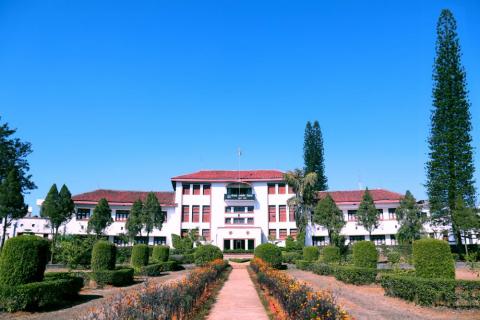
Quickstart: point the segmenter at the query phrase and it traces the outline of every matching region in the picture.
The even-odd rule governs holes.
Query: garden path
[[[368,319],[411,320],[415,319],[428,320],[447,320],[455,319],[459,320],[474,319],[480,319],[480,311],[476,310],[457,310],[445,308],[431,308],[418,306],[412,303],[399,299],[385,296],[383,288],[377,285],[369,285],[359,286],[343,283],[330,276],[322,276],[309,272],[296,269],[289,269],[287,272],[299,280],[304,281],[309,285],[316,290],[322,290],[327,289],[331,291],[339,304],[357,320]]]
[[[230,262],[233,269],[221,290],[213,307],[207,319],[212,320],[269,320],[267,314],[262,304],[252,281],[247,270],[248,263],[238,263]]]

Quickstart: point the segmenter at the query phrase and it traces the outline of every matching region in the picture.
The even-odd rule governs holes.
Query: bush
[[[336,266],[334,269],[334,275],[336,279],[345,283],[349,283],[357,285],[374,283],[376,279],[377,273],[377,269],[368,268],[364,268],[352,266]]]
[[[166,261],[161,263],[163,266],[163,271],[174,271],[181,270],[184,268],[175,261]]]
[[[365,268],[372,268],[376,269],[377,267],[378,253],[373,242],[369,241],[360,241],[353,244],[353,263],[356,267]]]
[[[159,246],[155,246],[153,249],[152,256],[152,261],[157,262],[164,262],[168,261],[169,257],[170,249],[168,246],[164,246],[160,245]]]
[[[115,270],[99,270],[91,272],[91,279],[95,281],[99,287],[104,285],[123,286],[131,284],[133,282],[134,268],[120,268]]]
[[[319,255],[319,251],[318,247],[314,246],[305,246],[307,247],[303,247],[303,259],[309,261],[314,261],[318,260]]]
[[[275,245],[270,243],[263,243],[265,244],[261,244],[255,248],[254,252],[254,256],[259,258],[261,259],[272,267],[275,268],[280,268],[281,266],[282,261],[282,257],[280,249]]]
[[[295,263],[296,268],[302,270],[310,271],[313,264],[313,261],[301,260],[296,260]]]
[[[425,278],[436,278],[455,279],[455,264],[451,254],[449,245],[446,241],[435,239],[422,239],[414,241],[413,246],[413,257],[415,270],[418,277]]]
[[[4,285],[0,285],[0,308],[10,312],[21,310],[34,310],[39,308],[48,306],[59,305],[65,302],[65,300],[70,300],[76,297],[83,285],[83,279],[79,277],[64,276],[63,278],[53,279],[48,279],[48,277],[43,281],[39,282],[35,282],[13,286]]]
[[[290,264],[295,263],[296,260],[301,260],[303,256],[301,255],[303,254],[297,251],[283,251],[282,254],[282,262],[284,263],[288,263]]]
[[[148,265],[149,257],[149,249],[147,245],[145,244],[138,244],[133,246],[132,250],[131,261],[131,266],[138,270],[142,267]]]
[[[21,235],[23,236],[14,237],[6,241],[1,254],[0,265],[0,284],[10,286],[42,281],[44,273],[49,256],[49,241],[40,237],[29,235]]]
[[[194,254],[195,264],[198,265],[204,265],[212,261],[219,259],[223,259],[223,254],[221,250],[216,246],[209,244],[205,245],[203,245],[197,248]]]
[[[183,238],[178,235],[174,234],[171,235],[172,239],[172,244],[175,249],[181,254],[186,253],[190,253],[190,252],[193,248],[193,242],[189,237],[185,237]]]
[[[148,276],[159,276],[164,271],[163,267],[164,267],[163,263],[154,263],[156,264],[151,264],[146,266],[142,266],[138,269],[137,269],[135,273],[139,275]]]
[[[222,251],[225,253],[238,254],[245,254],[252,253],[255,251],[252,249],[228,249],[230,250],[226,250]]]
[[[316,262],[312,264],[310,268],[315,274],[324,275],[333,275],[335,270],[336,269],[332,266],[324,263],[318,262]]]
[[[119,264],[126,264],[130,263],[131,255],[132,251],[132,247],[117,247],[116,254],[116,263]]]
[[[111,270],[115,269],[116,255],[116,247],[112,242],[101,240],[96,242],[93,248],[92,253],[91,267],[92,271]]]
[[[397,251],[391,251],[387,253],[387,258],[388,262],[392,265],[396,265],[400,262],[401,254]]]
[[[87,268],[90,266],[93,247],[96,240],[94,237],[83,237],[69,236],[61,238],[61,240],[57,242],[58,246],[56,250],[56,256],[58,261],[68,266],[69,268],[74,269],[80,266]]]
[[[329,245],[323,248],[321,254],[321,258],[324,263],[339,263],[340,261],[340,250],[338,247]]]
[[[384,289],[386,295],[396,297],[422,305],[429,306],[467,307],[469,308],[480,307],[480,281],[455,280],[451,279],[432,279],[398,275],[392,274],[387,275],[383,274],[380,279],[380,283]]]

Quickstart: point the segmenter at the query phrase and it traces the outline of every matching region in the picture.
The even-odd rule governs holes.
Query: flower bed
[[[256,273],[258,281],[262,287],[266,288],[273,297],[277,300],[289,319],[305,320],[316,319],[332,320],[343,319],[351,319],[346,312],[336,305],[332,296],[329,292],[323,291],[314,292],[312,288],[303,283],[297,281],[285,273],[271,268],[259,258],[254,258],[251,263],[251,268]]]
[[[147,285],[139,289],[133,289],[123,293],[118,294],[109,301],[93,310],[82,318],[86,320],[115,319],[119,320],[136,319],[154,319],[165,320],[169,319],[186,320],[192,318],[197,308],[208,299],[212,292],[211,288],[216,282],[222,272],[226,270],[228,262],[221,260],[216,260],[205,266],[194,270],[189,275],[182,280],[167,284],[151,285]]]

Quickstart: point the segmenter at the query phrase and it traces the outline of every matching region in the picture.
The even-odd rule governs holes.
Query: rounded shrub
[[[159,245],[153,247],[152,258],[153,261],[158,262],[164,262],[168,261],[170,252],[170,248],[167,246]]]
[[[399,263],[401,258],[401,256],[400,252],[396,251],[391,251],[387,253],[387,259],[390,264],[395,265]]]
[[[49,241],[39,237],[31,235],[24,235],[12,238],[6,241],[1,254],[0,265],[0,284],[5,285],[12,286],[42,281],[49,255]]]
[[[115,269],[116,255],[116,246],[112,243],[108,241],[104,240],[100,240],[95,243],[92,250],[91,267],[92,271],[107,270],[111,270]]]
[[[197,247],[194,253],[194,258],[195,264],[199,265],[203,265],[214,260],[219,259],[223,259],[223,254],[219,247],[213,245],[207,244],[208,245],[204,245]]]
[[[133,246],[132,250],[131,259],[131,266],[135,268],[140,268],[144,266],[148,265],[149,257],[149,250],[148,245],[144,244],[138,244]]]
[[[377,268],[378,253],[373,242],[369,241],[360,241],[355,243],[354,243],[352,248],[353,250],[353,263],[356,267],[367,268]]]
[[[319,255],[319,251],[318,247],[312,246],[307,246],[303,248],[303,259],[307,261],[315,261],[318,259]]]
[[[331,245],[323,248],[322,253],[322,259],[324,263],[339,263],[340,261],[340,249],[335,246]]]
[[[282,254],[280,248],[279,249],[276,245],[269,243],[265,243],[256,247],[254,251],[254,256],[259,258],[271,266],[275,268],[279,268],[281,266],[282,260]]]
[[[436,278],[455,279],[455,264],[451,254],[449,245],[446,241],[435,239],[421,239],[413,242],[413,261],[416,273],[416,276],[424,278]]]

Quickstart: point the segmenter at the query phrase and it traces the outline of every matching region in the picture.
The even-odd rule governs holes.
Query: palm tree
[[[317,174],[313,172],[306,174],[304,170],[300,169],[294,169],[293,171],[289,171],[284,175],[284,179],[289,186],[293,188],[295,195],[287,201],[288,206],[294,209],[295,215],[295,221],[298,229],[299,235],[305,232],[308,221],[310,221],[311,216],[316,200],[315,186],[317,181]]]

